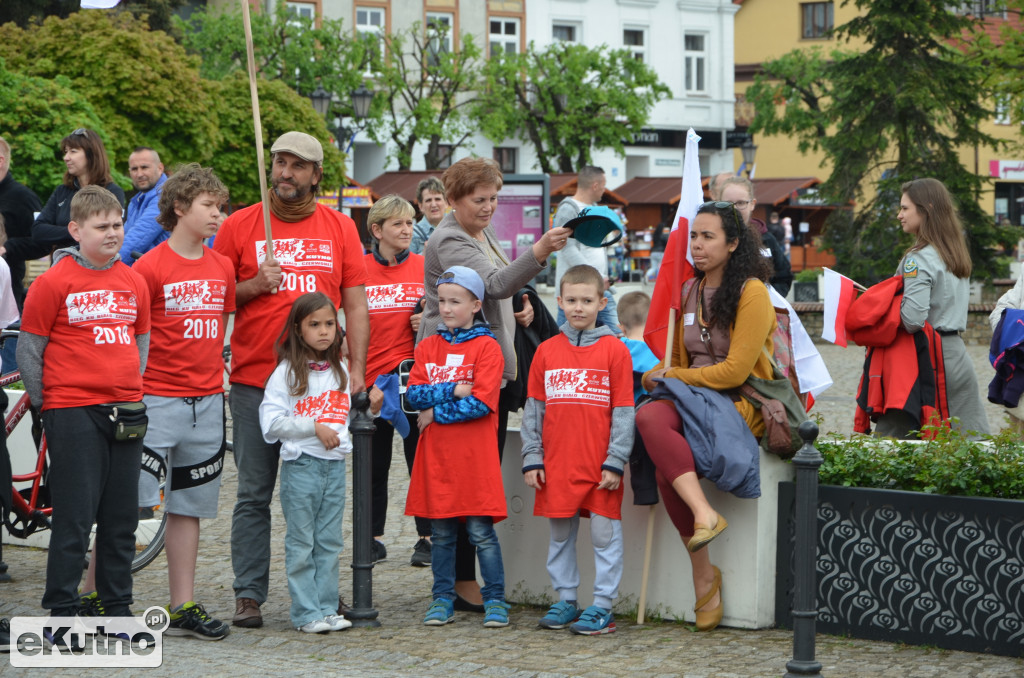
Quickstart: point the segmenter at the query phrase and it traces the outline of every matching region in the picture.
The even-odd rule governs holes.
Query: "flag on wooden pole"
[[[821,337],[830,342],[843,347],[847,346],[845,323],[847,311],[856,295],[854,281],[825,266],[824,271],[824,304],[823,327]]]
[[[82,9],[110,9],[116,6],[120,0],[81,0],[80,5]]]
[[[644,332],[644,339],[654,354],[661,360],[665,357],[669,323],[669,309],[674,307],[678,312],[681,303],[680,292],[682,284],[694,275],[692,255],[689,248],[689,225],[703,200],[698,151],[699,137],[691,127],[687,133],[680,200],[671,228],[660,271],[671,271],[671,276],[658,275],[652,295],[652,299]]]

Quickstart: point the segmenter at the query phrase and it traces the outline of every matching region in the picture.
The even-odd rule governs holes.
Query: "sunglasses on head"
[[[700,213],[730,209],[732,211],[734,219],[739,223],[741,221],[736,210],[736,203],[725,201],[707,201],[699,206],[697,210],[698,215]]]
[[[73,130],[72,135],[77,136],[82,136],[84,137],[88,135],[86,129],[84,128],[78,128],[78,129]]]

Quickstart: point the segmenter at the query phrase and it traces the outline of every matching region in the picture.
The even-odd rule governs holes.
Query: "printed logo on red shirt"
[[[333,271],[332,245],[330,240],[290,238],[292,239],[273,239],[274,250],[273,257],[282,267],[288,267],[294,269],[315,269]],[[262,264],[266,257],[266,240],[257,240],[255,244],[256,250],[257,265]]]
[[[70,325],[78,325],[114,321],[134,324],[137,317],[137,299],[133,291],[123,290],[96,290],[69,294],[65,301],[68,313],[68,320]]]
[[[429,384],[448,383],[465,383],[472,384],[474,367],[473,364],[457,364],[440,365],[433,363],[427,363],[425,367]]]
[[[315,396],[310,396],[300,399],[293,408],[293,416],[314,418],[317,422],[325,424],[333,423],[342,425],[346,425],[350,404],[350,399],[347,393],[336,390],[330,390]]]
[[[370,314],[376,312],[409,309],[413,308],[420,297],[424,295],[424,284],[420,283],[405,282],[403,283],[369,286],[366,289]]]
[[[611,397],[609,372],[605,370],[593,369],[556,369],[545,371],[545,396],[547,401],[558,400],[577,400],[588,401],[587,404],[610,405]]]
[[[193,314],[207,312],[218,315],[223,314],[227,284],[222,281],[210,280],[195,280],[193,281],[183,281],[164,285],[165,307],[165,312],[167,316]]]

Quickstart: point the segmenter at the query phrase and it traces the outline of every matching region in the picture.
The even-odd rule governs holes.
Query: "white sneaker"
[[[327,615],[323,620],[330,625],[332,631],[340,631],[352,627],[352,622],[348,620],[342,615]]]
[[[297,630],[306,633],[325,633],[334,629],[331,623],[330,624],[326,618],[312,621],[297,628]]]

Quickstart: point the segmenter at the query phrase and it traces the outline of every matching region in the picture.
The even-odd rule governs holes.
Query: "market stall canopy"
[[[562,199],[573,196],[576,192],[578,184],[577,173],[558,173],[549,175],[550,194],[553,206]],[[618,206],[626,206],[630,203],[618,193],[606,188],[598,204]]]
[[[796,178],[765,178],[752,180],[754,188],[755,197],[759,205],[764,206],[770,205],[777,206],[784,204],[796,204],[796,200],[789,202],[803,191],[823,183],[819,179],[812,177],[798,177]]]
[[[372,189],[374,201],[387,194],[397,194],[416,206],[416,196],[418,184],[423,180],[432,176],[440,180],[445,170],[431,170],[429,171],[393,171],[382,174],[366,183]]]
[[[681,177],[637,177],[616,188],[614,192],[619,195],[630,204],[653,204],[670,205],[678,203],[681,193]],[[703,178],[701,183],[706,195],[709,178]]]

